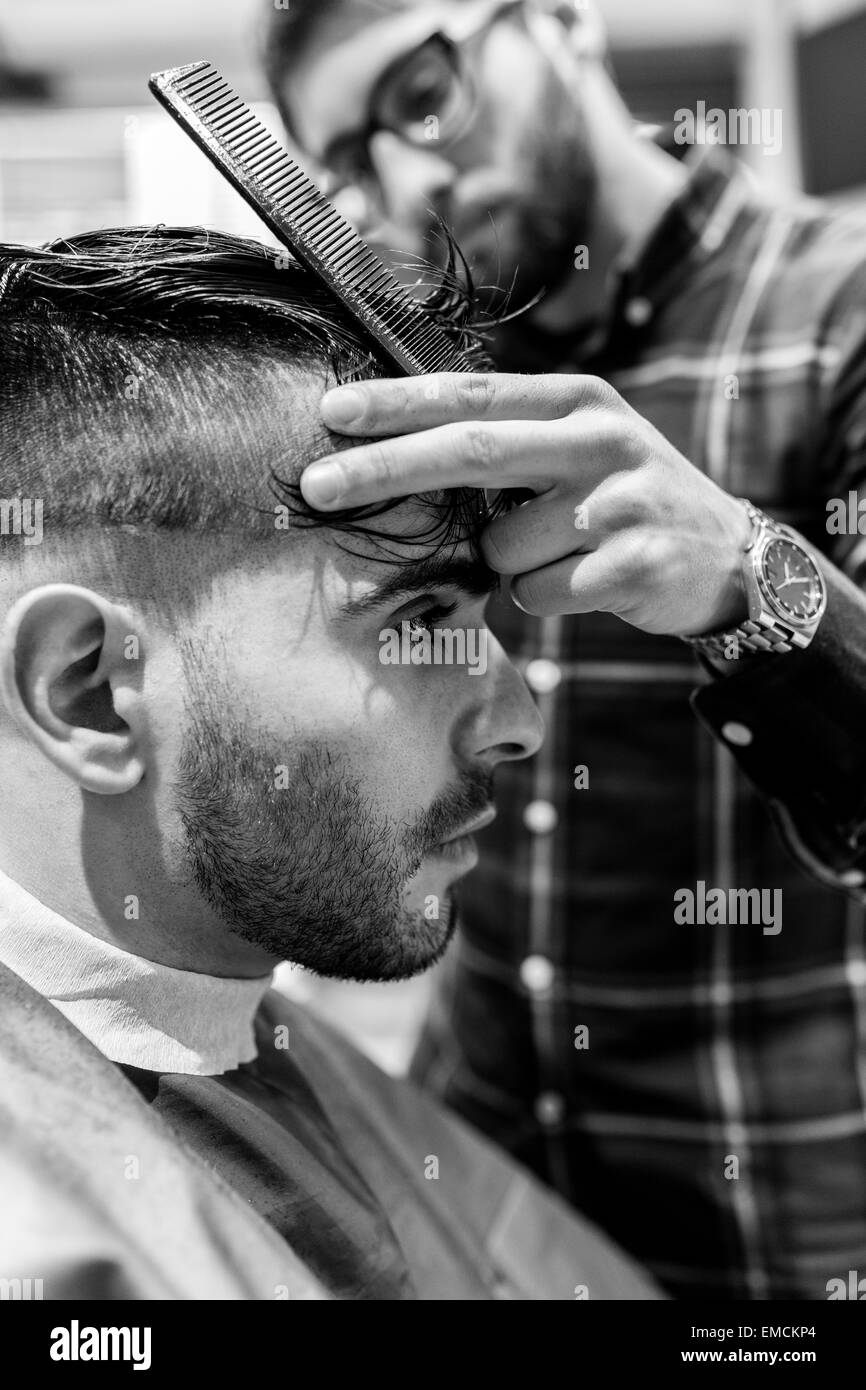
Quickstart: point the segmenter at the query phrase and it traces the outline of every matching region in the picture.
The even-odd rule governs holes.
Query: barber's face
[[[384,11],[370,0],[360,0],[326,18],[282,84],[293,127],[307,155],[356,188],[348,209],[363,209],[359,228],[397,265],[411,255],[441,260],[443,242],[433,234],[437,214],[448,224],[471,265],[477,286],[514,289],[514,306],[559,283],[573,266],[574,247],[584,240],[593,177],[578,107],[523,24],[519,10],[504,13],[465,42],[451,45],[433,37],[438,28],[447,38],[456,16],[462,23],[473,13],[473,4],[406,3]],[[388,128],[365,135],[371,118],[384,114],[414,132],[414,144]]]
[[[388,546],[391,563],[366,539],[342,537],[342,546],[331,532],[286,533],[268,564],[222,574],[182,646],[187,714],[172,792],[172,821],[180,828],[176,863],[230,931],[273,955],[337,977],[391,979],[413,974],[439,957],[451,935],[449,891],[476,861],[475,843],[460,832],[490,816],[492,773],[501,760],[526,756],[538,747],[541,724],[526,688],[484,623],[489,572],[472,563],[467,546],[436,556],[441,575],[419,570],[432,546],[403,544],[399,536],[430,522],[430,515],[409,502],[378,522],[395,535]],[[467,629],[467,653],[485,653],[474,674],[469,665],[383,663],[383,629],[401,633],[406,622],[414,633],[426,628]]]

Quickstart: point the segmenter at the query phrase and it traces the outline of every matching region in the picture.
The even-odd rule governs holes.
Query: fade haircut
[[[0,499],[42,499],[46,545],[79,545],[82,555],[100,552],[101,574],[149,593],[156,607],[183,606],[217,563],[215,538],[229,538],[240,555],[253,538],[274,540],[276,508],[289,509],[294,523],[380,536],[371,520],[398,502],[320,516],[306,507],[297,484],[301,471],[315,454],[347,443],[320,427],[301,378],[312,375],[321,385],[392,372],[351,318],[314,277],[287,256],[253,241],[201,229],[156,227],[95,231],[44,248],[0,247]],[[424,500],[431,524],[407,539],[441,546],[475,540],[487,513],[480,492],[457,490]],[[431,305],[434,318],[460,346],[478,346],[468,323],[468,298],[444,287]],[[0,558],[30,558],[19,537],[0,536]],[[172,553],[183,557],[184,574],[167,585]],[[285,421],[273,422],[275,389],[285,400]],[[275,437],[285,445],[275,459]]]

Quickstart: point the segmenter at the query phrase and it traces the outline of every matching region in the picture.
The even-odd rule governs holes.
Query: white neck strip
[[[91,935],[52,911],[4,874],[0,873],[0,960],[48,1000],[110,1060],[152,1071],[205,1075],[221,1074],[257,1057],[252,1022],[273,976],[250,979],[230,979],[174,969],[126,952]]]

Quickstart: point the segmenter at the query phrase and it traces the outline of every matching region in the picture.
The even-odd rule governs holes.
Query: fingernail
[[[322,400],[321,407],[322,415],[326,422],[341,427],[347,426],[359,421],[363,414],[363,397],[359,392],[351,388],[337,388],[326,393]]]
[[[509,580],[508,589],[509,597],[514,605],[522,612],[528,616],[532,616],[523,606],[514,594],[513,585],[515,581],[514,576]]]
[[[338,470],[329,464],[310,466],[303,474],[303,493],[308,503],[314,507],[328,505],[337,501],[340,495],[340,480]]]

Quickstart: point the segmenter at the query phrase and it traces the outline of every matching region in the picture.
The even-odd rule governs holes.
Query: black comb
[[[209,62],[203,60],[152,75],[148,88],[294,256],[327,286],[404,374],[478,370],[471,357],[453,344],[420,303],[409,294],[382,261],[324,197],[312,181]]]

